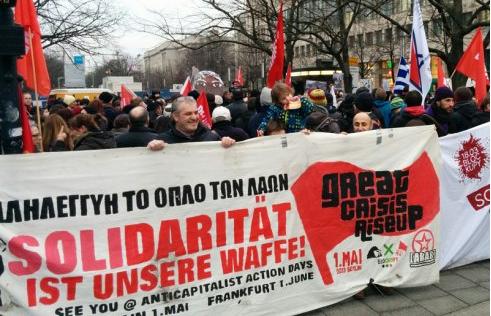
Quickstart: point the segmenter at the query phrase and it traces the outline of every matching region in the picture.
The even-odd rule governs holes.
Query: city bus
[[[55,89],[50,92],[50,97],[55,99],[62,98],[66,95],[71,95],[75,97],[77,99],[88,99],[91,101],[97,98],[101,93],[105,91],[111,93],[113,92],[108,89],[98,88],[67,88],[65,89]]]

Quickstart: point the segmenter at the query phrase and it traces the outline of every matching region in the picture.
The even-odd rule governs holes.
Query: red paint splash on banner
[[[462,181],[466,178],[471,179],[475,179],[480,180],[482,171],[484,170],[486,166],[489,162],[489,156],[485,148],[481,143],[479,138],[476,138],[471,134],[469,139],[461,143],[461,147],[456,153],[454,158],[458,164]]]
[[[307,169],[292,187],[301,220],[318,268],[324,282],[327,286],[333,282],[331,271],[328,265],[326,255],[339,244],[351,236],[359,237],[363,241],[370,241],[373,235],[395,236],[406,235],[429,224],[439,212],[439,180],[428,155],[424,153],[410,166],[405,170],[385,171],[377,171],[365,170],[346,162],[316,163]]]

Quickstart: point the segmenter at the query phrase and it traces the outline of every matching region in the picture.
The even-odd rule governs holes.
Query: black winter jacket
[[[455,128],[455,133],[456,133],[472,128],[472,119],[474,115],[478,112],[478,110],[474,102],[472,101],[464,101],[456,103],[452,114],[451,119]]]
[[[116,141],[113,134],[107,131],[93,131],[89,132],[77,139],[74,145],[74,151],[83,150],[88,150],[107,149],[116,148]]]
[[[194,142],[209,141],[217,141],[221,139],[218,134],[212,132],[207,128],[201,124],[199,124],[197,129],[195,133],[190,137],[182,133],[176,129],[175,124],[172,124],[170,130],[159,135],[156,139],[162,140],[169,144],[180,143]]]
[[[146,147],[148,143],[152,140],[157,139],[158,135],[155,131],[147,127],[131,127],[128,132],[120,135],[116,138],[117,148],[136,147]]]
[[[213,129],[220,137],[224,137],[227,136],[235,140],[236,141],[241,141],[245,140],[249,138],[247,133],[242,129],[237,127],[233,127],[230,121],[221,121],[213,124]]]

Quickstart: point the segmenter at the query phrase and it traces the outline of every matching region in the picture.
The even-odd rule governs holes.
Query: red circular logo
[[[435,242],[433,234],[430,230],[426,229],[424,229],[417,232],[417,233],[414,237],[412,243],[412,248],[413,252],[420,252],[429,251],[434,249],[434,242]]]
[[[489,156],[486,151],[486,148],[481,144],[480,139],[476,138],[471,134],[469,140],[461,142],[461,148],[457,151],[455,155],[455,159],[459,167],[460,174],[462,181],[466,178],[471,179],[481,179],[481,174],[484,169],[489,162]]]

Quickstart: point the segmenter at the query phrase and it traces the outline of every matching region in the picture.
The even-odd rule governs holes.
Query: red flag
[[[47,68],[41,43],[41,33],[34,5],[32,0],[17,0],[15,10],[15,22],[24,27],[26,46],[26,54],[21,58],[17,59],[17,71],[24,79],[27,86],[28,87],[36,91],[39,95],[48,96],[51,90],[50,79]]]
[[[203,89],[202,89],[199,96],[197,100],[198,110],[199,119],[206,127],[211,128],[212,124],[212,121],[211,116],[209,111],[209,107],[207,99],[205,90]]]
[[[239,66],[238,71],[236,73],[235,81],[239,83],[241,87],[242,86],[244,85],[243,73],[242,75],[242,73],[241,66]]]
[[[278,15],[276,32],[274,44],[272,48],[272,52],[271,61],[268,72],[267,83],[267,87],[272,88],[277,81],[281,81],[283,78],[284,56],[284,43],[283,10],[283,2],[280,0],[280,6]]]
[[[486,86],[487,78],[486,70],[485,70],[483,42],[481,30],[478,28],[472,40],[456,66],[456,70],[475,81],[475,95],[479,104],[486,95],[487,90]]]
[[[128,88],[123,84],[121,86],[121,102],[120,100],[121,108],[123,108],[129,105],[133,99],[137,97],[135,93],[130,89]]]
[[[404,242],[400,241],[398,248],[398,250],[400,250],[404,252],[407,250],[407,246]]]
[[[438,58],[437,63],[437,71],[438,75],[437,82],[437,88],[444,86],[446,86],[445,82],[445,78],[442,61],[440,58]]]
[[[285,79],[285,83],[290,87],[292,86],[291,75],[291,63],[289,63],[288,66],[286,75]]]
[[[33,153],[35,148],[32,138],[32,134],[29,120],[27,112],[27,108],[25,107],[24,100],[21,88],[19,86],[18,88],[19,108],[21,125],[22,129],[22,153]]]
[[[181,87],[180,95],[183,96],[188,96],[189,92],[192,91],[192,86],[191,84],[190,77],[188,76],[185,81],[182,88]]]

